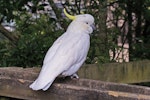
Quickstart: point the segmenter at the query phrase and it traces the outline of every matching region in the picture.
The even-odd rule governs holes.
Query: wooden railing
[[[132,85],[116,83],[97,81],[99,80],[83,79],[79,79],[73,80],[69,78],[63,79],[58,77],[52,85],[47,91],[34,91],[29,88],[29,86],[37,76],[40,70],[40,68],[28,68],[10,67],[6,67],[4,68],[0,68],[0,96],[10,97],[22,99],[35,100],[150,100],[150,89],[149,87],[145,87]]]
[[[85,65],[82,67],[81,68],[78,72],[78,73],[80,77],[81,78],[92,79],[96,80],[100,80],[109,82],[126,83],[135,83],[146,82],[150,82],[150,60],[145,60],[143,61],[138,61],[126,63],[111,63],[99,65],[97,64],[89,65]]]

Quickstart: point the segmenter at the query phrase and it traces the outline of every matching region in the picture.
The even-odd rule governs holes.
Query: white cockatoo
[[[46,90],[50,87],[53,82],[58,75],[68,76],[72,76],[78,78],[77,74],[76,73],[86,59],[87,55],[90,45],[90,36],[89,36],[93,31],[94,22],[94,18],[92,15],[88,14],[84,14],[73,16],[68,14],[64,8],[64,12],[65,14],[68,18],[73,20],[68,27],[65,33],[62,35],[56,40],[48,51],[44,59],[42,68],[40,73],[38,77],[30,86],[33,90],[41,90],[41,89],[45,91]]]

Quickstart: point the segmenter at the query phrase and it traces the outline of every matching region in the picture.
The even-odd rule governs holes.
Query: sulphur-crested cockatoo
[[[41,89],[45,91],[46,90],[50,87],[52,83],[58,75],[69,76],[75,76],[77,79],[78,77],[76,73],[86,59],[87,55],[90,45],[90,38],[89,33],[90,35],[93,31],[93,28],[94,20],[93,16],[89,14],[84,14],[73,16],[68,14],[64,8],[64,12],[65,14],[68,18],[73,20],[67,29],[66,32],[57,39],[48,51],[44,59],[42,68],[40,73],[38,77],[30,86],[33,90],[39,90]]]

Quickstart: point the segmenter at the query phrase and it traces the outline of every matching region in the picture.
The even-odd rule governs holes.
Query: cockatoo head
[[[71,24],[69,26],[67,30],[67,31],[71,31],[75,33],[77,32],[77,33],[81,32],[82,33],[91,34],[93,31],[95,27],[94,24],[94,17],[92,15],[88,14],[84,14],[73,16],[68,14],[64,8],[64,12],[67,17],[72,20],[73,20]]]

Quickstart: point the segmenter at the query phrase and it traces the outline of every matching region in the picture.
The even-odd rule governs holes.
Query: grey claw
[[[72,75],[71,74],[71,79],[75,79],[74,78],[78,79],[79,77],[76,73]]]

